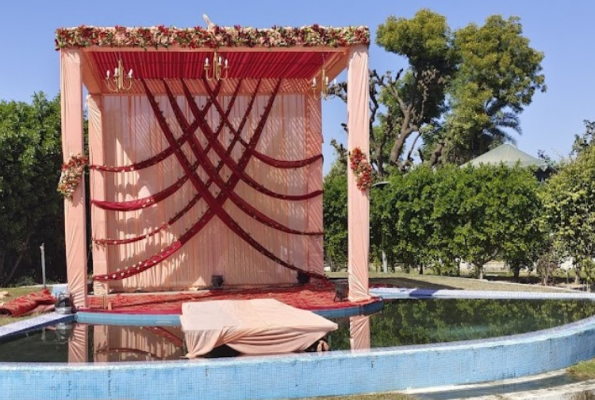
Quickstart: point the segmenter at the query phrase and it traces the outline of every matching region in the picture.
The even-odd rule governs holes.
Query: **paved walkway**
[[[534,376],[470,385],[431,388],[412,390],[403,392],[415,396],[421,400],[540,400],[595,400],[595,380],[580,381],[567,373],[566,370],[560,370]]]
[[[4,326],[0,326],[0,339],[23,333],[27,331],[39,329],[45,326],[57,324],[63,322],[70,322],[74,320],[74,315],[72,314],[67,315],[63,314],[59,314],[55,312],[51,312],[28,319],[15,322]]]

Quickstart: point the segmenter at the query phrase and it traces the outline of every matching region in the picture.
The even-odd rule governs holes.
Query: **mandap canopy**
[[[83,84],[88,92],[86,102],[89,130],[90,201],[86,202],[84,185],[79,185],[65,200],[67,270],[69,287],[77,306],[86,306],[87,248],[92,247],[93,273],[97,293],[106,290],[176,290],[210,285],[211,275],[223,275],[226,284],[273,284],[294,283],[299,272],[314,278],[323,278],[322,215],[322,139],[320,87],[323,73],[331,80],[347,67],[348,71],[348,149],[355,153],[368,155],[368,60],[369,30],[365,27],[328,28],[315,25],[310,27],[261,29],[234,27],[188,28],[102,28],[85,26],[56,30],[56,48],[60,51],[61,75],[63,155],[66,166],[76,164],[83,155]],[[367,186],[357,182],[362,172],[349,170],[349,263],[350,301],[366,300],[369,234]],[[114,69],[120,64],[133,78],[119,74],[125,86],[120,90],[114,90]],[[92,244],[86,244],[86,203],[90,204]],[[221,80],[214,76],[215,62],[220,60]],[[311,88],[316,78],[317,90]]]

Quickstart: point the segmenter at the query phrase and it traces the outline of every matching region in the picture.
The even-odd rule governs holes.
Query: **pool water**
[[[559,326],[595,315],[595,302],[583,300],[484,300],[458,299],[454,300],[399,300],[386,303],[382,312],[370,315],[368,319],[360,319],[369,329],[370,335],[367,341],[373,347],[386,347],[479,339],[523,333]],[[0,362],[104,362],[178,360],[185,354],[182,331],[180,327],[156,327],[88,325],[74,323],[52,326],[0,341]],[[347,350],[351,348],[350,318],[337,319],[339,329],[325,337],[332,350]],[[225,346],[213,351],[208,357],[226,357],[239,355]]]

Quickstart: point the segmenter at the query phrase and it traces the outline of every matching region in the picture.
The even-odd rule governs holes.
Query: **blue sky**
[[[575,135],[584,132],[583,119],[595,120],[595,106],[592,99],[595,91],[595,54],[593,50],[595,3],[589,0],[560,1],[517,0],[383,1],[259,1],[236,0],[220,1],[147,1],[103,0],[99,2],[28,0],[19,0],[4,4],[0,12],[0,35],[3,39],[0,60],[0,100],[30,101],[33,92],[42,91],[52,97],[59,92],[59,57],[54,48],[54,32],[56,28],[82,25],[109,26],[119,25],[130,26],[174,25],[180,27],[204,25],[202,14],[206,12],[214,23],[225,26],[236,25],[262,27],[277,25],[297,26],[317,24],[334,26],[369,25],[374,40],[376,29],[389,15],[410,18],[421,8],[428,8],[446,16],[450,26],[455,29],[471,23],[482,24],[488,15],[520,16],[525,36],[530,39],[532,47],[545,53],[543,65],[548,92],[534,95],[533,102],[521,116],[523,135],[517,137],[518,147],[535,156],[540,148],[555,159],[568,155]],[[345,137],[340,124],[346,117],[345,107],[341,100],[335,99],[323,102],[323,121],[325,165],[326,171],[334,156],[329,144],[331,137],[344,141]],[[388,70],[395,71],[406,66],[404,60],[372,44],[370,48],[370,66],[381,72]]]

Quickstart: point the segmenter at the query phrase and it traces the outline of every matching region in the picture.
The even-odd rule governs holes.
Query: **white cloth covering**
[[[225,300],[185,303],[182,306],[181,324],[188,350],[186,357],[192,358],[207,354],[214,348],[225,344],[243,354],[275,354],[302,351],[306,349],[329,332],[338,329],[337,324],[311,312],[295,308],[273,299],[253,299],[251,300]]]

